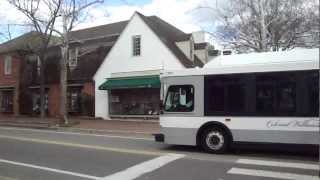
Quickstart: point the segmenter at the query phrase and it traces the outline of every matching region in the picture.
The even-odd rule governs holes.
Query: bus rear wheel
[[[218,154],[224,153],[227,151],[230,141],[230,139],[226,132],[222,129],[217,127],[209,127],[204,130],[201,137],[201,145],[202,147],[206,152]]]

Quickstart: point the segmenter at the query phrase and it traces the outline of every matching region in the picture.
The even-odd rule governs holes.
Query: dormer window
[[[140,56],[141,54],[141,36],[139,35],[135,35],[135,37],[134,35],[132,39],[133,41],[133,56]]]
[[[4,63],[4,74],[6,75],[10,75],[12,72],[12,57],[10,56],[5,56]]]
[[[73,48],[75,49],[70,49],[69,52],[69,59],[68,64],[69,62],[69,67],[73,68],[77,66],[78,52],[78,48]]]

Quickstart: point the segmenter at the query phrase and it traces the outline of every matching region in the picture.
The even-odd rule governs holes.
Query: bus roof
[[[262,72],[283,71],[306,70],[315,69],[319,69],[319,49],[295,49],[290,51],[272,52],[241,54],[220,56],[214,59],[208,63],[202,68],[195,68],[183,70],[167,70],[162,73],[162,77],[169,76],[177,76],[198,75],[221,74],[241,73],[252,72]]]

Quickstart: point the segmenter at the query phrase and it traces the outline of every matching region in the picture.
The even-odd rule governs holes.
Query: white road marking
[[[291,168],[306,169],[315,170],[319,170],[319,168],[320,168],[318,164],[314,164],[300,163],[282,162],[274,161],[258,160],[248,159],[240,159],[236,161],[236,163],[243,164],[258,165],[265,166],[282,167]]]
[[[37,143],[48,144],[65,146],[82,148],[86,148],[98,150],[113,151],[113,152],[122,153],[137,154],[148,155],[157,156],[166,154],[166,153],[159,151],[149,151],[133,149],[121,148],[109,147],[92,145],[82,144],[72,143],[61,141],[56,141],[40,139],[28,138],[14,136],[10,136],[0,135],[0,138],[10,139],[14,140],[32,142]]]
[[[319,180],[319,177],[315,176],[298,174],[293,173],[289,173],[270,171],[260,170],[252,169],[236,168],[232,168],[226,173],[231,174],[245,175],[252,176],[262,177],[275,178],[281,179],[300,180]]]
[[[2,159],[0,159],[0,163],[4,163],[31,168],[62,174],[84,178],[96,180],[132,180],[137,178],[145,174],[153,171],[171,162],[184,157],[186,155],[178,154],[169,154],[162,156],[149,160],[128,168],[124,170],[110,175],[105,177],[99,177],[85,174],[68,171],[51,168],[47,167],[30,164],[18,162]]]
[[[46,171],[54,172],[56,173],[69,175],[79,177],[90,179],[97,180],[101,180],[101,177],[99,177],[83,174],[82,173],[78,173],[62,170],[56,169],[40,166],[29,164],[18,162],[12,161],[1,159],[0,158],[0,163],[5,163],[14,165],[18,166],[22,166],[31,168],[38,169]]]
[[[131,167],[123,171],[104,177],[103,180],[132,180],[137,178],[143,175],[144,174],[151,172],[171,162],[184,157],[186,155],[178,154],[166,154],[168,155],[161,156],[157,158],[146,161],[137,165]]]
[[[65,132],[50,130],[40,130],[34,129],[18,128],[0,127],[0,129],[9,130],[25,131],[36,132],[48,133],[59,134],[65,134],[74,135],[87,136],[102,137],[113,138],[126,139],[137,140],[154,141],[154,139],[150,138],[141,138],[135,137],[123,136],[109,135],[91,134],[86,133],[70,132]],[[131,132],[126,132],[129,133]]]

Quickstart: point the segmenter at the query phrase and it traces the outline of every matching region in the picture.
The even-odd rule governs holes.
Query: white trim
[[[159,75],[160,75],[160,73],[161,69],[157,69],[159,70],[151,70],[137,71],[125,72],[121,72],[111,73],[111,77],[109,78],[114,78],[127,77],[142,76]]]
[[[6,55],[4,59],[4,75],[11,75],[12,73],[13,64],[13,60],[12,56],[8,55]]]

